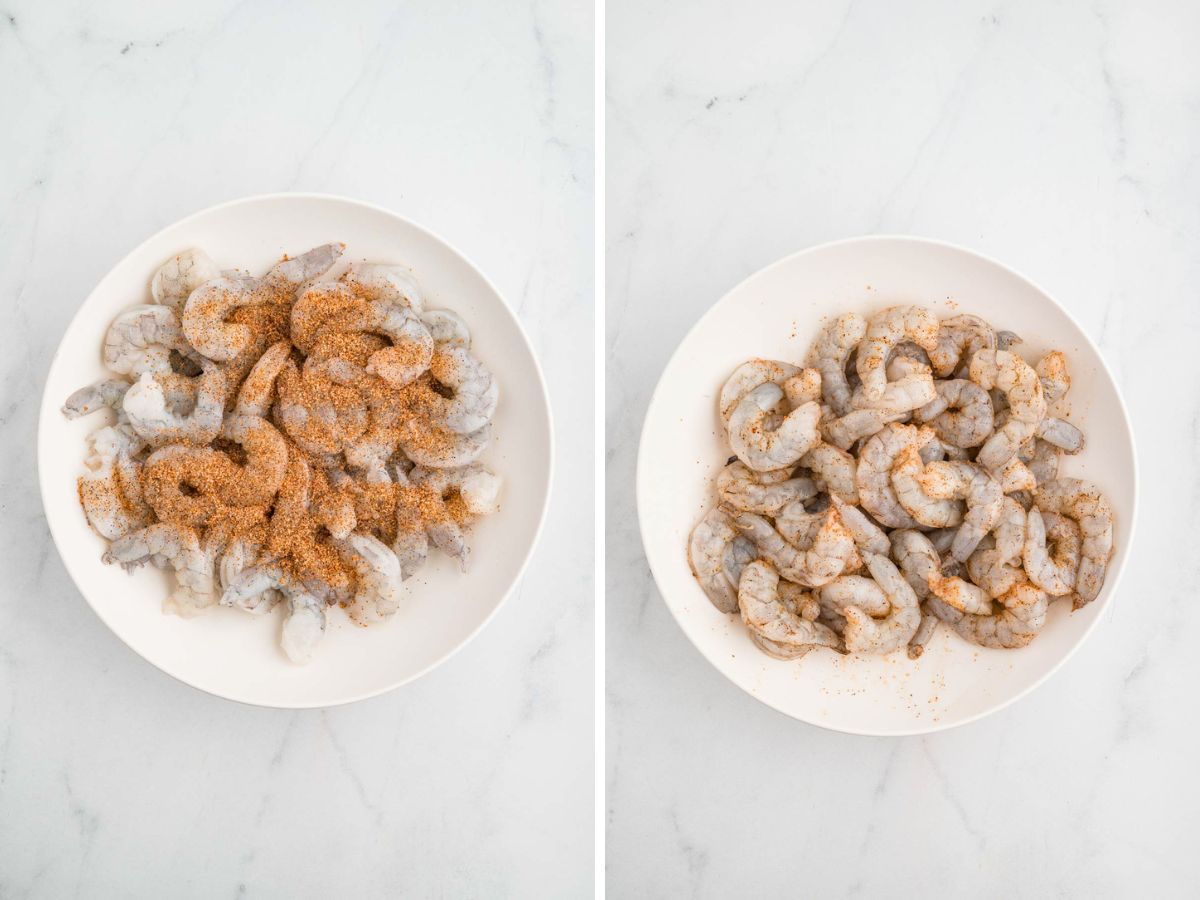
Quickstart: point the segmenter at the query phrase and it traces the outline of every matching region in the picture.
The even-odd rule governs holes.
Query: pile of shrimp
[[[148,562],[174,571],[175,583],[163,609],[188,617],[220,605],[259,614],[284,605],[280,647],[294,663],[308,663],[326,629],[326,607],[342,605],[359,625],[387,620],[400,608],[401,585],[425,563],[430,543],[456,559],[465,572],[469,551],[463,527],[498,508],[501,479],[476,461],[488,446],[498,394],[493,376],[471,352],[468,325],[450,309],[426,309],[420,288],[404,267],[352,262],[336,279],[331,273],[346,248],[336,242],[281,261],[260,277],[218,268],[204,251],[192,248],[165,262],[150,282],[152,301],[121,312],[104,336],[103,361],[113,375],[68,397],[62,412],[71,419],[105,408],[115,412],[115,420],[91,434],[78,494],[90,526],[111,544],[102,559],[130,570]],[[389,519],[372,521],[364,511],[382,491]]]
[[[720,392],[718,412],[733,455],[716,480],[717,503],[694,528],[687,549],[692,572],[721,613],[739,613],[755,645],[773,658],[795,659],[820,646],[841,653],[883,654],[905,648],[912,659],[920,656],[941,622],[969,642],[991,648],[1023,648],[1044,627],[1049,603],[1062,596],[1077,610],[1099,595],[1113,549],[1113,514],[1098,487],[1082,479],[1058,476],[1060,457],[1084,449],[1081,430],[1050,411],[1058,409],[1071,384],[1065,353],[1052,350],[1031,366],[1015,349],[1022,339],[970,314],[940,319],[923,306],[886,307],[869,319],[850,312],[827,324],[818,337],[804,366],[755,358],[737,368]]]

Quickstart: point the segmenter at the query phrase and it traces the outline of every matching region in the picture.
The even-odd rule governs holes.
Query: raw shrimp
[[[1085,439],[1081,430],[1066,420],[1054,417],[1046,417],[1039,422],[1036,431],[1037,437],[1069,454],[1077,454],[1084,449]]]
[[[461,572],[466,572],[469,566],[470,554],[470,548],[467,542],[465,533],[457,523],[449,519],[444,519],[427,526],[426,531],[429,538],[434,546],[452,559],[458,561]]]
[[[1064,596],[1075,590],[1080,560],[1082,538],[1079,526],[1071,519],[1051,513],[1043,514],[1035,508],[1028,512],[1026,538],[1023,549],[1023,561],[1026,573],[1030,581],[1051,596]],[[1048,541],[1053,550],[1047,547]]]
[[[866,334],[867,324],[863,317],[855,313],[847,313],[830,322],[820,333],[811,352],[812,363],[820,373],[822,380],[822,391],[824,400],[837,416],[844,416],[851,411],[852,390],[846,376],[846,364],[851,353]]]
[[[488,447],[491,437],[491,425],[489,424],[467,435],[445,430],[436,446],[430,446],[421,441],[411,440],[401,437],[400,444],[407,457],[419,465],[429,468],[455,468],[465,466],[476,461]]]
[[[998,389],[1004,392],[1010,413],[1007,422],[985,442],[979,452],[977,461],[987,469],[994,471],[1016,455],[1021,444],[1035,432],[1038,424],[1045,416],[1046,406],[1040,381],[1032,368],[1016,354],[1006,351],[980,350],[971,359],[969,370],[971,380],[986,390]]]
[[[847,559],[856,553],[851,535],[839,519],[835,509],[829,508],[809,548],[801,550],[789,543],[765,518],[749,513],[739,513],[731,517],[737,528],[757,546],[759,553],[773,564],[784,578],[808,587],[816,587],[834,579],[845,569]]]
[[[163,523],[158,523],[116,539],[102,558],[105,563],[118,562],[127,572],[150,561],[160,567],[172,566],[176,574],[177,585],[164,603],[164,611],[174,612],[185,617],[197,614],[212,606],[216,601],[213,572],[214,556],[212,548],[203,547],[195,531],[187,527]]]
[[[840,644],[837,635],[824,625],[807,619],[789,610],[779,596],[779,575],[769,563],[760,560],[749,563],[742,573],[737,595],[737,604],[744,622],[751,633],[764,641],[758,645],[784,659],[795,659],[814,647],[838,648]]]
[[[1024,647],[1039,633],[1045,622],[1048,601],[1045,593],[1027,582],[1022,582],[1015,585],[997,599],[1004,609],[992,615],[972,615],[961,612],[935,598],[929,601],[929,606],[941,620],[947,623],[963,638],[981,646],[1005,649]]]
[[[884,617],[890,611],[891,605],[882,588],[871,578],[855,575],[842,575],[815,591],[819,603],[820,618],[836,632],[841,633],[845,627],[845,618],[842,611],[848,606],[853,606],[873,617]]]
[[[951,545],[951,555],[960,562],[966,562],[984,535],[994,528],[1001,514],[1003,495],[999,483],[981,468],[971,463],[955,461],[940,461],[929,463],[917,479],[925,494],[935,498],[966,500],[967,511]]]
[[[937,395],[935,384],[927,367],[920,367],[920,370],[904,374],[898,379],[887,382],[884,390],[878,397],[872,398],[867,395],[864,388],[860,387],[852,396],[851,403],[852,407],[858,409],[875,409],[890,413],[905,413],[921,408],[934,401]]]
[[[940,378],[950,377],[963,361],[969,361],[978,350],[994,350],[997,345],[997,335],[990,325],[978,316],[964,314],[945,319],[940,323],[936,345],[929,355],[936,375]]]
[[[790,378],[800,373],[799,367],[782,362],[755,358],[740,365],[731,375],[722,388],[719,399],[719,412],[723,422],[727,423],[741,400],[754,389],[766,383],[773,383],[781,385]]]
[[[1068,516],[1079,524],[1082,538],[1076,588],[1078,599],[1075,603],[1077,609],[1095,599],[1103,585],[1113,545],[1113,515],[1107,500],[1095,485],[1085,480],[1072,478],[1060,478],[1040,485],[1036,493],[1036,505],[1040,510]]]
[[[937,346],[939,324],[937,319],[929,310],[919,306],[895,306],[879,311],[869,322],[863,342],[858,349],[856,364],[863,394],[868,399],[878,399],[884,396],[888,384],[885,368],[891,351],[897,344],[906,339],[918,345],[932,355]]]
[[[983,589],[959,577],[942,575],[939,571],[928,575],[928,585],[930,594],[952,607],[963,612],[987,616],[991,611],[991,599]]]
[[[240,416],[265,416],[269,410],[274,392],[275,380],[290,357],[291,345],[289,341],[284,340],[271,345],[256,362],[239,388],[234,413]]]
[[[858,570],[862,564],[853,535],[840,519],[840,513],[830,505],[818,511],[808,512],[802,502],[795,501],[782,508],[776,515],[775,526],[780,535],[793,547],[803,550],[818,548],[825,557],[842,559],[842,572]],[[801,579],[807,584],[810,579]]]
[[[877,620],[855,606],[846,606],[843,611],[846,622],[842,637],[847,651],[880,654],[906,646],[915,634],[921,621],[921,612],[916,593],[889,558],[880,554],[865,554],[865,562],[875,581],[882,589],[890,603],[890,611],[885,619]]]
[[[205,282],[220,276],[220,269],[202,249],[191,248],[171,258],[157,270],[151,281],[151,294],[155,303],[171,308],[177,314],[181,313],[189,295]]]
[[[500,477],[481,465],[475,464],[456,469],[427,469],[417,466],[407,476],[412,484],[423,486],[433,490],[444,500],[457,493],[468,513],[473,516],[490,515],[499,509],[499,496],[502,484]]]
[[[1047,403],[1054,403],[1061,399],[1070,390],[1071,382],[1066,357],[1062,351],[1049,351],[1037,364],[1035,369],[1043,388],[1043,393]]]
[[[923,655],[925,648],[933,637],[935,633],[940,620],[922,604],[921,609],[921,620],[917,630],[909,642],[907,650],[909,658],[914,660],[919,658]]]
[[[429,331],[436,345],[456,345],[469,348],[471,344],[471,335],[468,327],[463,319],[451,310],[443,309],[430,309],[421,314],[421,320]]]
[[[984,537],[967,561],[966,568],[971,581],[983,589],[991,598],[996,598],[1004,594],[1023,578],[1023,573],[1019,565],[1011,565],[1005,554],[997,549],[994,539],[989,535]],[[1019,556],[1016,561],[1020,563]]]
[[[760,385],[745,395],[734,410],[728,421],[728,437],[731,449],[748,467],[756,471],[769,471],[793,465],[820,440],[817,426],[821,413],[819,405],[814,402],[806,404],[787,414],[776,429],[768,429],[768,421],[783,398],[783,389],[773,382]]]
[[[1057,478],[1060,455],[1059,449],[1046,441],[1038,439],[1034,443],[1032,455],[1025,463],[1039,485],[1053,480]]]
[[[843,450],[847,450],[858,440],[877,434],[889,423],[905,418],[906,413],[892,413],[879,410],[854,410],[839,418],[826,420],[821,427],[829,443]]]
[[[1017,501],[1005,496],[1001,502],[1000,513],[992,532],[998,557],[1005,564],[1019,564],[1026,542],[1027,517],[1025,511]]]
[[[937,399],[914,412],[914,421],[930,424],[941,441],[958,448],[971,448],[984,443],[993,431],[994,413],[988,392],[971,381],[964,379],[938,381],[935,386]]]
[[[1000,483],[1003,493],[1008,494],[1016,492],[1028,492],[1036,489],[1037,480],[1031,470],[1015,455],[994,473],[994,477]]]
[[[465,348],[457,346],[443,346],[433,354],[430,371],[439,383],[453,391],[453,397],[447,400],[442,414],[445,426],[456,433],[465,434],[474,432],[488,424],[494,415],[498,399],[498,387],[490,371]]]
[[[287,611],[281,630],[280,645],[291,662],[302,665],[310,662],[317,646],[325,631],[326,625],[325,602],[311,593],[303,589],[287,591]]]
[[[731,613],[737,610],[737,582],[730,577],[727,567],[733,556],[730,548],[740,536],[729,516],[715,507],[694,528],[689,541],[688,558],[692,571],[705,593],[716,608],[723,613]]]
[[[263,276],[262,281],[276,289],[296,289],[307,283],[316,279],[331,269],[342,255],[345,249],[345,243],[331,242],[313,248],[296,256],[286,258],[278,262]]]
[[[822,398],[822,378],[819,370],[814,368],[804,368],[797,374],[785,380],[782,385],[789,405],[793,409],[809,402],[820,402]]]
[[[120,410],[126,392],[130,386],[130,382],[113,379],[104,379],[76,391],[68,397],[61,411],[67,419],[75,419],[86,415],[105,407]]]
[[[856,545],[860,550],[875,553],[887,554],[889,550],[889,539],[882,529],[857,507],[841,500],[837,495],[831,495],[831,505],[836,509],[843,524],[849,531]]]
[[[891,473],[897,457],[908,447],[917,448],[919,437],[918,430],[910,426],[891,423],[868,439],[861,450],[856,475],[856,481],[861,505],[883,526],[893,528],[914,528],[918,524],[901,505],[891,482]]]
[[[790,502],[810,500],[818,491],[810,478],[803,477],[788,477],[788,470],[763,473],[754,472],[738,460],[723,468],[717,478],[717,492],[722,503],[736,510],[771,515]]]
[[[892,532],[890,539],[891,553],[905,578],[913,588],[919,599],[924,601],[929,595],[929,579],[940,574],[940,557],[934,546],[927,536],[918,531],[909,529],[899,529]]]
[[[155,305],[139,305],[120,313],[109,327],[103,345],[103,359],[105,366],[115,372],[137,378],[146,373],[158,374],[171,372],[170,354],[172,350],[185,353],[190,350],[175,313],[170,307]]]
[[[225,374],[217,366],[206,361],[203,374],[198,377],[194,408],[184,415],[170,410],[162,380],[147,371],[126,392],[123,403],[123,409],[135,431],[154,447],[179,442],[203,445],[210,443],[220,433],[227,391]]]
[[[200,528],[206,527],[212,514],[217,486],[235,483],[238,466],[225,454],[212,448],[173,444],[154,451],[144,462],[142,482],[146,500],[161,518],[173,511],[173,518],[180,518],[190,526]]]
[[[239,537],[228,545],[221,556],[218,566],[219,580],[224,593],[241,573],[259,561],[261,547],[244,537]],[[257,615],[265,613],[274,608],[281,598],[281,593],[277,588],[269,587],[256,594],[241,597],[235,606]]]
[[[384,264],[351,262],[340,280],[345,283],[359,287],[372,297],[409,308],[423,319],[437,312],[446,312],[458,319],[455,314],[444,311],[425,311],[421,289],[409,271],[400,266]]]
[[[1023,340],[1019,335],[1010,330],[1001,330],[996,332],[996,349],[1001,350],[1008,350],[1015,346],[1022,344]]]
[[[230,417],[225,423],[221,432],[222,437],[241,446],[245,452],[246,462],[240,467],[234,480],[223,485],[217,491],[223,502],[236,506],[254,506],[269,502],[280,488],[286,471],[288,460],[288,444],[276,428],[266,419],[251,414]]]
[[[89,451],[85,459],[86,472],[78,479],[79,497],[87,519],[92,528],[105,539],[115,540],[148,524],[150,511],[142,501],[139,474],[140,465],[132,459],[144,447],[144,443],[127,424],[102,428],[88,436]]]
[[[267,298],[255,290],[257,283],[255,279],[234,273],[220,276],[204,283],[188,297],[181,316],[183,333],[194,348],[209,359],[223,362],[232,360],[249,347],[253,340],[253,332],[249,325],[224,321],[238,308],[264,302]]]
[[[334,543],[341,557],[354,569],[357,576],[357,586],[353,601],[348,610],[351,617],[362,624],[380,621],[393,615],[399,607],[400,597],[401,571],[399,561],[395,553],[378,539],[367,535],[353,533],[347,538]]]
[[[856,473],[857,463],[854,457],[847,452],[831,444],[821,441],[800,458],[800,465],[811,470],[816,485],[829,494],[838,496],[848,504],[855,505],[859,502],[856,481]]]
[[[919,481],[925,467],[916,444],[909,444],[898,454],[891,472],[891,484],[900,505],[918,524],[934,528],[954,527],[961,523],[963,515],[962,502],[956,499],[937,499],[926,494]]]

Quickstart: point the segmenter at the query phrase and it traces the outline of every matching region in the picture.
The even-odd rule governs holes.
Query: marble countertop
[[[608,883],[611,896],[915,896],[1093,897],[1184,896],[1196,890],[1190,839],[1200,821],[1200,784],[1194,771],[1200,714],[1189,689],[1200,679],[1200,658],[1187,637],[1197,626],[1200,388],[1195,359],[1200,330],[1200,57],[1193,52],[1200,11],[1186,3],[807,3],[728,4],[610,0],[607,17],[607,461]],[[673,348],[701,313],[744,277],[790,252],[836,238],[877,232],[920,234],[970,246],[1017,268],[1065,304],[1098,343],[1129,403],[1141,457],[1142,505],[1138,538],[1118,597],[1089,641],[1055,677],[1019,703],[976,724],[921,739],[863,739],[803,726],[760,705],[720,676],[690,645],[659,598],[642,553],[633,500],[635,452],[648,398]]]
[[[592,368],[565,334],[591,335],[593,316],[593,12],[587,2],[311,5],[107,2],[82,5],[9,1],[0,14],[0,347],[0,572],[0,897],[589,896],[593,882],[592,417]],[[544,536],[517,594],[468,647],[436,671],[385,697],[323,712],[264,711],[218,700],[175,682],[132,654],[93,615],[72,585],[45,530],[35,477],[35,415],[50,356],[75,308],[109,267],[146,236],[192,211],[238,196],[288,190],[344,194],[389,207],[433,229],[474,259],[517,310],[544,365],[557,423],[557,481]]]

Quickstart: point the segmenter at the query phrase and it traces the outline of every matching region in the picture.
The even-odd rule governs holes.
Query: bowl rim
[[[420,678],[447,662],[469,644],[497,614],[516,591],[522,580],[543,533],[553,492],[556,464],[554,416],[542,366],[521,320],[505,296],[470,257],[438,233],[384,206],[340,195],[327,193],[282,191],[237,197],[201,209],[157,229],[113,263],[95,284],[72,314],[44,371],[36,438],[37,473],[42,512],[57,553],[73,584],[88,606],[114,636],[139,658],[175,680],[207,695],[247,706],[266,709],[324,709],[355,703],[388,693]],[[534,532],[515,575],[496,604],[463,639],[422,669],[385,685],[331,701],[295,701],[269,702],[247,699],[218,692],[187,679],[145,656],[114,628],[81,585],[79,575],[65,553],[47,508],[47,473],[43,465],[42,447],[47,438],[47,409],[57,409],[56,403],[48,407],[50,375],[58,364],[66,338],[76,326],[82,312],[102,285],[114,271],[164,232],[222,210],[278,200],[311,200],[336,203],[363,209],[395,219],[449,250],[480,278],[495,295],[515,324],[519,336],[532,361],[546,418],[548,462],[545,491]]]
[[[952,242],[917,235],[884,233],[854,236],[820,243],[789,254],[755,271],[724,292],[696,321],[681,339],[664,366],[648,402],[640,433],[635,476],[637,516],[645,556],[660,597],[680,629],[699,653],[718,673],[756,701],[793,720],[829,731],[853,735],[880,737],[912,737],[941,732],[968,725],[1001,711],[1029,695],[1063,667],[1087,641],[1101,621],[1102,615],[1096,615],[1080,636],[1052,666],[1033,682],[1010,697],[960,720],[913,728],[877,729],[842,727],[803,718],[756,694],[722,670],[700,647],[683,624],[680,615],[667,600],[662,580],[652,561],[644,512],[643,494],[649,466],[646,429],[659,401],[666,373],[675,363],[686,343],[729,297],[761,277],[803,256],[812,255],[845,245],[887,243],[931,246],[960,253],[996,267],[1028,285],[1048,300],[1069,320],[1095,355],[1114,390],[1130,444],[1132,464],[1132,508],[1125,540],[1127,549],[1109,569],[1106,579],[1106,593],[1099,607],[1101,613],[1113,602],[1134,546],[1140,501],[1140,472],[1135,434],[1127,405],[1119,383],[1095,342],[1074,316],[1056,298],[1027,276],[990,256]]]

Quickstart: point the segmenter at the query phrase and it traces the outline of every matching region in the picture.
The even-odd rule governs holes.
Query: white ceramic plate
[[[1137,471],[1131,426],[1117,388],[1096,348],[1070,316],[1037,286],[1002,265],[956,246],[909,237],[867,237],[824,245],[790,256],[755,274],[728,293],[693,327],[668,363],[650,403],[641,437],[637,478],[639,518],[648,561],[667,606],[691,641],[731,681],[767,705],[803,721],[844,732],[879,735],[919,734],[963,724],[997,710],[1025,695],[1064,663],[1094,627],[1113,596],[1130,547],[1135,520]],[[989,650],[965,643],[943,625],[921,659],[911,662],[902,651],[885,657],[847,656],[817,650],[792,663],[771,659],[752,646],[740,618],[721,614],[712,606],[689,571],[685,543],[696,521],[713,503],[713,479],[730,454],[716,414],[716,396],[729,373],[745,359],[758,356],[800,363],[823,322],[845,311],[867,313],[898,302],[927,304],[939,314],[974,313],[1025,338],[1017,349],[1032,362],[1050,348],[1066,352],[1074,385],[1066,398],[1071,420],[1084,429],[1089,441],[1085,453],[1064,459],[1060,473],[1092,479],[1105,490],[1116,516],[1116,550],[1103,591],[1093,603],[1072,615],[1062,602],[1054,603],[1041,636],[1020,651]]]
[[[552,442],[548,397],[539,368],[523,329],[495,288],[466,258],[428,231],[386,210],[337,197],[285,194],[247,198],[207,209],[159,232],[118,263],[83,303],[66,332],[52,361],[42,402],[38,442],[40,485],[49,528],[71,577],[96,613],[131,649],[168,674],[212,694],[252,704],[292,708],[330,706],[376,695],[412,680],[448,658],[482,628],[514,586],[530,556],[544,518],[551,480]],[[107,544],[88,528],[76,496],[75,480],[82,470],[86,434],[103,423],[102,412],[69,423],[60,413],[61,404],[73,390],[106,375],[100,359],[101,341],[110,322],[121,309],[150,300],[148,283],[157,266],[174,254],[193,245],[204,248],[220,266],[262,272],[285,253],[295,254],[330,240],[348,244],[342,263],[363,259],[408,265],[424,289],[428,307],[449,307],[462,315],[472,329],[474,353],[495,373],[501,391],[492,444],[482,460],[505,478],[501,511],[473,527],[471,572],[463,576],[438,553],[406,587],[406,603],[390,622],[368,628],[355,627],[340,610],[331,610],[327,632],[312,663],[303,667],[291,664],[277,647],[281,613],[260,617],[222,608],[190,621],[160,613],[168,576],[147,566],[131,576],[99,560]]]

